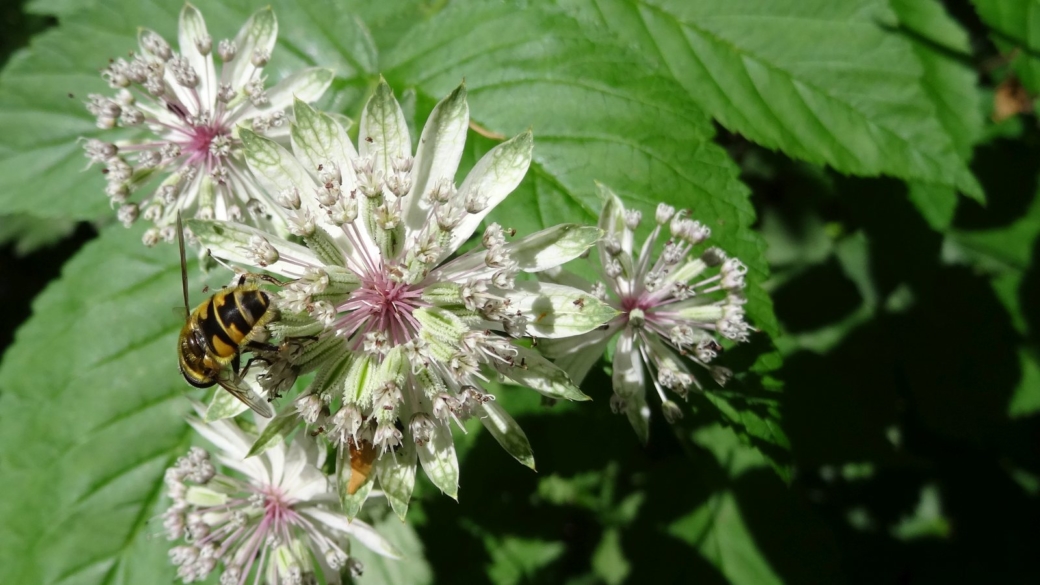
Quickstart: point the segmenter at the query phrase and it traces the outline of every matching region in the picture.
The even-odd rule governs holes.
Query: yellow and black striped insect
[[[224,288],[197,306],[193,311],[189,311],[188,288],[183,227],[178,213],[177,225],[181,267],[185,323],[178,339],[179,368],[186,381],[195,387],[208,388],[218,384],[261,416],[271,418],[274,413],[270,404],[241,382],[245,372],[240,373],[240,359],[242,350],[269,351],[278,349],[254,339],[263,332],[265,327],[276,315],[271,296],[257,285],[256,280],[265,278],[264,275],[242,275],[236,285]],[[230,364],[233,374],[227,371]]]

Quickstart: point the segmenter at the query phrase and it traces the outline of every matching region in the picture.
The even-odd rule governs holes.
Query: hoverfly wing
[[[272,418],[275,413],[269,403],[251,389],[247,387],[240,386],[232,381],[221,379],[217,379],[217,383],[224,389],[259,415],[265,418]]]

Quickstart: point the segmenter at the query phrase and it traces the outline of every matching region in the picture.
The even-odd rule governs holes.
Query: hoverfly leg
[[[284,287],[294,281],[281,281],[274,277],[267,274],[248,273],[251,277],[258,280],[262,280],[280,287]]]
[[[241,380],[243,376],[240,375],[240,363],[241,353],[236,352],[231,362],[236,381]]]
[[[240,376],[236,372],[236,376],[238,380],[244,379],[254,362],[261,362],[268,365],[271,363],[269,359],[265,357],[259,356],[254,356],[249,359],[244,367]]]
[[[260,341],[255,340],[251,340],[244,346],[248,349],[255,352],[278,352],[281,347]]]

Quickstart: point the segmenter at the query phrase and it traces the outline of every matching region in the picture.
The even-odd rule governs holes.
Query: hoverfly
[[[185,323],[178,339],[179,368],[186,381],[194,387],[207,388],[217,384],[261,416],[269,418],[275,414],[268,402],[242,383],[244,372],[240,375],[240,357],[243,349],[255,351],[278,351],[275,347],[256,341],[255,337],[262,333],[264,326],[276,316],[270,295],[258,287],[255,280],[271,278],[263,275],[242,275],[236,285],[222,289],[190,311],[183,226],[178,212],[177,227],[181,268]],[[226,367],[232,365],[233,376],[229,376]]]

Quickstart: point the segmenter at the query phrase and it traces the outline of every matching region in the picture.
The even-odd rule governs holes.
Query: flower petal
[[[451,431],[444,421],[435,421],[435,427],[428,442],[421,446],[417,445],[416,449],[422,468],[431,481],[448,496],[457,500],[458,494],[459,467]]]
[[[252,438],[234,424],[224,420],[207,423],[189,418],[188,423],[205,439],[215,446],[221,451],[236,459],[244,459],[252,442]]]
[[[451,238],[445,246],[444,257],[454,252],[471,236],[489,212],[520,184],[530,165],[533,147],[532,133],[527,131],[495,147],[479,160],[456,193],[457,201],[461,207],[465,207],[466,199],[477,197],[487,203],[482,211],[475,213],[468,213],[451,232]]]
[[[229,83],[235,88],[240,88],[251,80],[258,67],[253,64],[252,59],[255,52],[259,50],[268,54],[273,50],[277,39],[278,25],[274,12],[269,6],[255,12],[239,31],[234,40],[237,50],[237,56],[229,63],[223,66],[221,82]]]
[[[497,370],[505,377],[517,383],[530,388],[541,394],[550,398],[577,401],[591,400],[591,398],[580,391],[564,371],[536,352],[525,347],[515,346],[517,354],[513,365],[507,365],[497,361],[493,363]]]
[[[539,349],[546,356],[553,360],[556,365],[565,371],[574,383],[580,384],[590,370],[601,358],[608,342],[620,326],[619,321],[614,321],[606,328],[598,328],[588,333],[576,336],[556,339],[546,339],[539,342]]]
[[[294,119],[290,134],[293,153],[313,174],[319,165],[333,163],[341,170],[342,190],[348,193],[356,188],[356,178],[351,165],[358,155],[347,134],[345,127],[330,115],[316,109],[301,99],[296,99],[293,103],[293,113]]]
[[[402,553],[392,544],[378,533],[373,527],[360,520],[349,521],[341,515],[328,511],[316,508],[305,508],[301,512],[330,528],[348,534],[358,539],[361,544],[380,555],[391,558],[399,559],[403,557]]]
[[[317,214],[320,210],[314,192],[318,185],[296,157],[278,143],[258,135],[250,130],[239,127],[239,136],[243,143],[247,163],[266,192],[272,195],[291,189],[296,189],[301,200],[301,206]],[[281,211],[280,206],[274,205],[277,209]]]
[[[529,272],[540,272],[563,264],[580,256],[600,239],[603,233],[600,229],[588,226],[581,226],[574,224],[562,224],[541,231],[505,246],[511,258],[517,262],[520,269]]]
[[[190,4],[185,4],[180,14],[178,39],[180,52],[194,69],[200,80],[197,90],[203,109],[213,110],[215,103],[216,75],[211,51],[204,55],[199,51],[199,42],[207,42],[212,46],[213,42],[209,36],[203,16],[197,8]]]
[[[236,223],[194,219],[185,221],[185,224],[199,240],[202,246],[209,249],[214,256],[243,265],[256,265],[256,260],[250,252],[251,241],[254,236],[263,237],[279,254],[278,260],[265,266],[265,270],[284,277],[297,278],[303,275],[305,271],[304,265],[322,265],[319,259],[310,249],[274,236],[255,228]],[[286,259],[291,258],[292,262]]]
[[[353,163],[359,156],[349,138],[341,121],[326,113],[317,110],[301,100],[295,100],[293,108],[295,120],[291,126],[290,137],[294,155],[314,174],[321,165],[334,164],[339,169],[342,182],[340,187],[343,194],[350,194],[356,192],[357,184]],[[367,257],[374,257],[378,252],[366,223],[362,221],[356,221],[353,225],[360,233],[360,242],[367,250]],[[356,265],[364,265],[362,253],[349,246],[351,258]]]
[[[506,451],[524,465],[535,471],[535,463],[532,450],[526,435],[515,420],[500,406],[494,401],[487,401],[481,405],[487,417],[479,417],[484,426],[495,438]]]
[[[631,397],[645,392],[645,375],[643,362],[635,336],[631,327],[627,327],[619,337],[613,360],[613,391],[626,400]]]
[[[600,239],[602,232],[599,228],[574,224],[560,224],[532,234],[503,246],[505,253],[517,264],[519,269],[531,273],[549,270],[580,256]],[[451,281],[456,280],[464,275],[468,278],[488,278],[498,269],[485,266],[485,250],[478,248],[431,272],[431,279]]]
[[[409,157],[411,153],[411,145],[409,132],[403,112],[391,89],[385,80],[381,78],[375,92],[366,105],[361,117],[359,131],[359,154],[363,157],[372,156],[377,173],[380,169],[385,172],[392,168],[392,159],[396,157]]]
[[[645,394],[638,394],[625,401],[625,413],[634,431],[639,439],[644,445],[648,443],[649,437],[649,428],[650,410],[645,398]]]
[[[406,428],[404,442],[401,448],[391,456],[383,456],[378,459],[375,466],[380,487],[395,512],[404,521],[415,482],[417,463],[415,445]]]
[[[462,84],[434,108],[421,134],[412,171],[412,187],[405,201],[404,220],[409,235],[421,229],[433,211],[423,200],[423,196],[437,185],[441,179],[453,180],[464,149],[469,119],[469,113],[465,85]]]
[[[615,257],[607,251],[607,246],[603,245],[598,246],[601,271],[613,260],[620,262],[622,269],[621,274],[616,278],[616,282],[607,281],[608,286],[612,286],[617,291],[631,291],[635,274],[632,255],[633,249],[633,232],[627,229],[624,222],[625,208],[620,198],[606,186],[597,183],[604,204],[599,220],[599,226],[604,232],[604,239],[613,239],[621,245],[622,253]]]
[[[263,453],[273,447],[280,444],[293,433],[302,420],[296,408],[286,408],[279,413],[265,427],[249,450],[247,457],[252,457]]]
[[[516,282],[514,289],[501,291],[511,302],[511,306],[522,312],[527,318],[527,333],[533,336],[555,338],[582,334],[592,330],[613,319],[619,312],[590,294],[567,286],[531,281]]]
[[[631,328],[626,328],[619,337],[613,361],[613,391],[624,400],[626,414],[637,435],[645,444],[648,440],[649,422],[649,410],[645,397],[645,373],[644,366],[634,332]]]
[[[311,102],[316,100],[327,90],[334,78],[334,73],[331,69],[319,67],[312,67],[295,72],[284,79],[267,91],[268,102],[259,108],[249,101],[229,119],[229,124],[234,124],[241,120],[246,120],[260,114],[282,111],[292,104],[295,99],[305,102]]]

